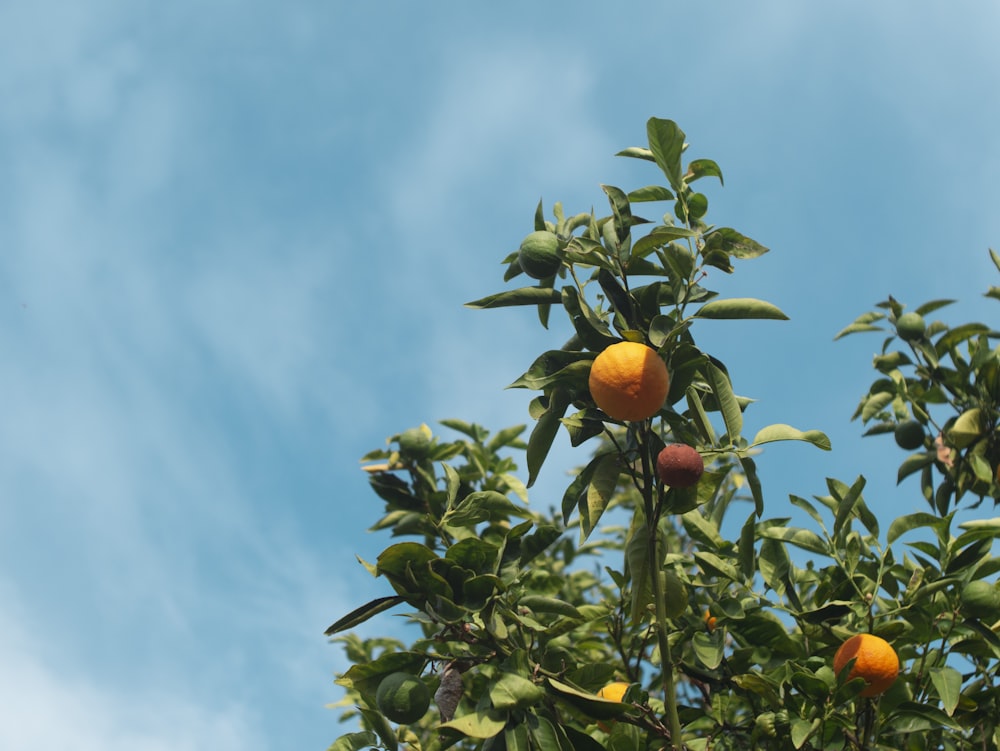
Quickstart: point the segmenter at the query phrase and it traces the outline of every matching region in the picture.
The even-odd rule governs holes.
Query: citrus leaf
[[[807,529],[787,527],[769,527],[759,531],[760,536],[785,542],[808,551],[824,555],[829,555],[829,545],[815,533]]]
[[[366,731],[350,733],[340,736],[327,751],[360,751],[377,745],[378,739],[374,732]]]
[[[755,319],[788,320],[788,316],[771,303],[753,298],[729,298],[712,300],[706,303],[695,313],[695,317],[706,319]]]
[[[724,185],[723,176],[719,165],[714,161],[710,159],[697,159],[689,163],[687,175],[689,182],[705,177],[718,177],[721,185]]]
[[[616,153],[615,156],[620,156],[643,159],[648,161],[655,162],[656,160],[652,152],[648,148],[642,147],[630,147],[628,148]]]
[[[653,185],[634,190],[628,193],[627,197],[632,203],[639,202],[659,201],[668,200],[674,200],[674,194],[664,186]]]
[[[760,430],[755,436],[750,445],[750,448],[771,442],[793,440],[808,442],[823,450],[831,451],[831,444],[829,439],[822,431],[815,430],[801,431],[785,424],[772,424]]]
[[[494,708],[499,710],[530,706],[539,702],[544,696],[544,690],[529,680],[513,673],[502,673],[500,677],[489,689],[489,697],[493,704]]]
[[[671,187],[676,193],[681,191],[685,188],[682,180],[680,159],[684,146],[685,135],[675,122],[666,119],[650,118],[647,122],[647,134],[650,150],[654,159],[666,176]]]
[[[561,292],[552,288],[538,287],[525,287],[519,289],[500,292],[465,304],[465,307],[476,309],[485,309],[514,306],[548,304],[559,303],[561,299]]]
[[[957,670],[949,666],[932,667],[928,670],[932,683],[936,689],[943,708],[948,716],[952,716],[961,696],[962,676]]]
[[[580,500],[581,526],[581,544],[587,539],[597,524],[614,495],[615,490],[620,472],[619,457],[617,453],[609,453],[602,456],[600,462],[595,466],[591,481],[584,498]]]
[[[703,371],[720,407],[729,438],[733,442],[740,437],[742,429],[742,412],[733,390],[728,374],[714,362],[711,361],[705,364]]]
[[[938,528],[945,522],[941,518],[935,515],[924,512],[918,512],[897,518],[891,523],[887,533],[887,544],[891,545],[896,540],[904,534],[912,530],[924,527]]]
[[[326,629],[325,635],[329,636],[354,627],[366,621],[375,615],[391,608],[405,601],[402,596],[395,595],[377,598],[352,611],[338,620]]]
[[[495,710],[482,710],[477,712],[467,714],[440,725],[441,729],[452,729],[470,738],[483,739],[491,738],[499,733],[505,728],[508,713]]]
[[[703,257],[713,253],[720,253],[740,259],[752,259],[767,253],[769,249],[732,228],[718,228],[705,235],[705,242],[703,250]]]
[[[527,452],[527,461],[529,476],[527,487],[531,487],[536,479],[558,431],[561,419],[570,403],[569,393],[565,388],[557,387],[553,391],[549,398],[548,408],[539,418],[529,438]]]

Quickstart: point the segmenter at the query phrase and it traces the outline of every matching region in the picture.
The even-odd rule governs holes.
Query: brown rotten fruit
[[[657,458],[657,473],[663,484],[676,488],[686,488],[697,484],[704,471],[704,462],[701,456],[693,447],[683,444],[671,444],[662,449]]]

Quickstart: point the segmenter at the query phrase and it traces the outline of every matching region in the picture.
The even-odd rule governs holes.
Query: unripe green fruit
[[[559,248],[559,242],[557,236],[551,231],[535,231],[528,235],[521,243],[518,255],[518,261],[522,269],[528,276],[539,280],[546,279],[554,275],[561,266],[561,259],[558,252]]]
[[[408,429],[399,435],[398,442],[401,452],[412,458],[419,459],[425,458],[431,449],[432,434],[430,430],[425,424],[420,427]]]
[[[403,672],[396,672],[387,676],[380,682],[376,694],[376,704],[380,712],[391,721],[401,724],[411,724],[423,717],[429,709],[430,701],[430,691],[417,676]]]
[[[914,450],[923,446],[925,438],[925,434],[923,426],[917,421],[913,420],[909,420],[901,423],[896,426],[894,433],[894,437],[898,446],[906,450]]]
[[[657,473],[662,483],[670,487],[679,488],[686,488],[697,484],[704,471],[704,462],[700,454],[693,447],[683,444],[671,444],[662,449],[657,458]]]
[[[922,338],[926,329],[926,325],[922,316],[914,312],[902,314],[896,321],[896,328],[900,337],[906,341],[913,341]]]

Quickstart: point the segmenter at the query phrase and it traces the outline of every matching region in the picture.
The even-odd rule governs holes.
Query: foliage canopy
[[[525,275],[520,248],[504,259],[506,283],[529,275],[529,283],[469,302],[476,309],[533,305],[543,326],[560,306],[573,325],[570,340],[539,355],[511,386],[538,392],[530,401],[531,431],[521,424],[494,432],[460,420],[441,421],[456,437],[435,436],[426,425],[404,431],[362,459],[385,512],[372,527],[400,538],[364,567],[393,589],[340,618],[326,632],[344,647],[352,667],[336,681],[346,689],[344,718],[361,724],[335,741],[332,751],[378,748],[579,751],[650,749],[996,749],[1000,743],[1000,586],[995,582],[1000,557],[991,555],[1000,517],[956,523],[955,511],[1000,497],[1000,348],[991,347],[1000,334],[980,322],[950,327],[928,317],[952,301],[930,301],[911,310],[891,297],[837,334],[884,331],[887,337],[873,364],[878,375],[855,412],[870,435],[893,433],[907,423],[909,449],[897,472],[900,483],[916,474],[927,509],[895,519],[885,529],[863,498],[865,479],[827,479],[825,495],[789,498],[812,524],[794,527],[789,517],[768,516],[754,458],[762,445],[791,439],[831,449],[823,432],[777,423],[744,437],[742,416],[752,400],[737,394],[728,366],[698,345],[695,336],[700,319],[786,319],[776,305],[751,297],[723,298],[704,285],[710,276],[761,256],[768,249],[735,229],[707,224],[708,198],[696,186],[723,173],[712,159],[686,160],[686,137],[675,122],[653,118],[647,123],[647,145],[619,152],[657,166],[666,183],[626,190],[603,184],[610,212],[566,215],[558,202],[547,217],[540,202],[527,241],[553,243]],[[650,419],[620,422],[600,411],[588,389],[588,375],[596,355],[619,341],[641,342],[655,349],[671,374],[665,405]],[[856,633],[874,633],[893,645],[902,667],[899,677],[881,697],[862,697],[863,681],[833,672],[832,659],[840,644]],[[590,452],[566,488],[559,507],[546,512],[528,505],[528,494],[558,434]],[[377,709],[376,694],[384,677],[401,672],[422,675],[436,702],[418,721],[396,727]],[[657,478],[656,458],[667,443],[686,444],[701,455],[706,470],[692,487],[670,487]],[[417,633],[411,643],[388,637],[362,639],[350,630],[384,611],[403,607]],[[598,695],[610,683],[628,684],[620,702]],[[670,208],[656,221],[640,217],[666,205]]]

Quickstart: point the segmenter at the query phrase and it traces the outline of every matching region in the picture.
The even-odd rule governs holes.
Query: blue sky
[[[1000,96],[999,10],[986,2],[793,2],[458,3],[176,2],[0,3],[0,382],[6,405],[0,427],[0,748],[97,751],[322,749],[337,736],[333,674],[347,666],[321,633],[333,619],[386,589],[355,564],[355,553],[371,559],[387,540],[363,533],[381,509],[358,469],[358,457],[405,428],[454,416],[496,428],[525,421],[529,392],[503,390],[541,350],[562,344],[561,323],[546,334],[527,310],[472,312],[461,304],[503,288],[500,261],[530,229],[535,204],[562,200],[568,211],[603,210],[602,182],[631,189],[657,180],[653,166],[612,156],[623,147],[642,144],[648,116],[671,117],[687,132],[691,155],[719,161],[727,187],[709,186],[710,220],[738,228],[773,250],[713,283],[726,294],[767,298],[791,316],[791,322],[704,323],[699,341],[731,366],[737,392],[759,399],[746,415],[747,432],[776,421],[827,431],[835,451],[778,445],[759,460],[771,515],[786,513],[788,494],[823,493],[825,477],[869,477],[867,499],[885,517],[919,508],[914,486],[893,486],[900,455],[886,440],[862,439],[850,415],[869,382],[878,337],[831,341],[837,331],[890,292],[905,302],[960,298],[945,320],[992,320],[996,303],[979,296],[997,278],[986,249],[1000,244]],[[547,507],[581,456],[560,445],[532,497]]]

